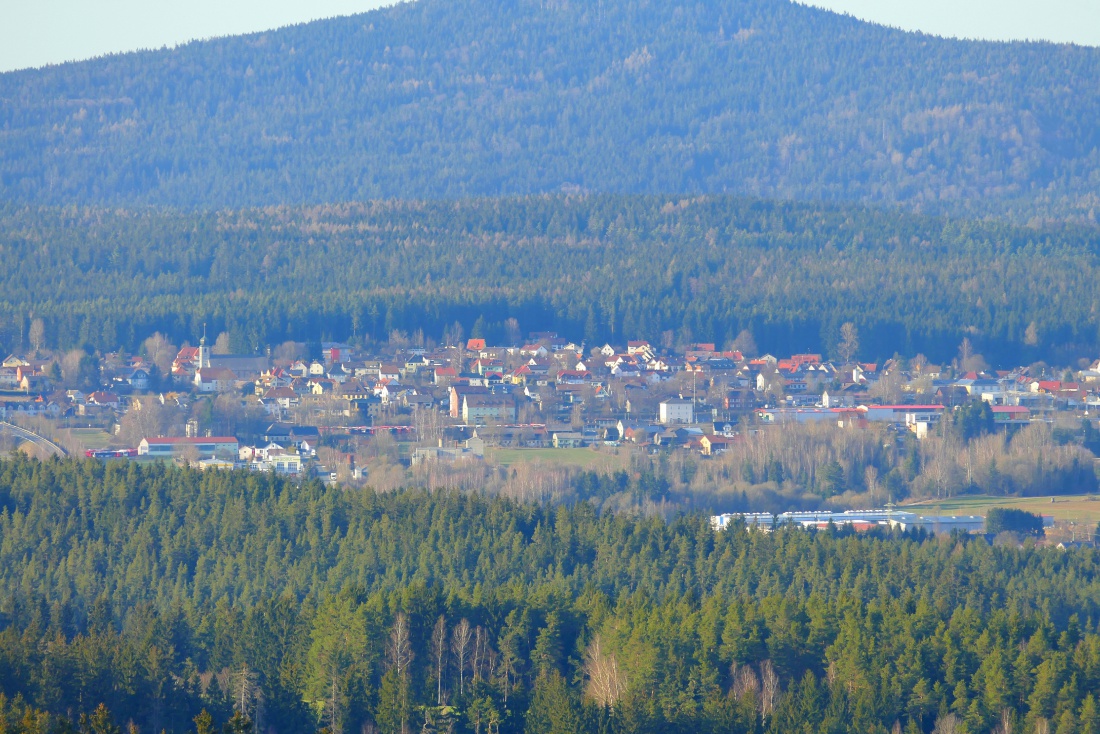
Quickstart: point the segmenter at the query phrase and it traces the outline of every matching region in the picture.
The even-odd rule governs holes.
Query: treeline
[[[244,473],[198,472],[163,466],[17,459],[0,463],[0,719],[7,731],[65,730],[65,720],[82,731],[272,731],[616,732],[1013,732],[1096,733],[1100,664],[1100,555],[1095,551],[989,545],[981,539],[787,530],[765,535],[738,527],[716,534],[705,517],[661,518],[597,513],[589,506],[521,504],[472,494],[349,490]]]
[[[728,343],[747,328],[763,351],[835,353],[841,324],[850,321],[858,326],[863,360],[922,352],[934,360],[951,360],[964,336],[991,362],[1016,365],[1042,359],[1070,364],[1100,347],[1100,270],[1093,226],[1026,227],[910,215],[857,207],[815,206],[721,197],[670,200],[660,197],[580,196],[446,202],[383,202],[320,207],[207,212],[6,207],[0,211],[0,253],[11,265],[0,277],[7,298],[0,306],[0,347],[28,349],[31,317],[43,319],[47,346],[135,350],[156,331],[179,343],[195,343],[203,331],[228,334],[234,351],[256,352],[288,340],[384,340],[396,331],[408,336],[471,333],[502,343],[508,318],[517,318],[522,331],[553,330],[590,343],[645,338],[658,345],[706,341]]]
[[[972,494],[1001,496],[1082,495],[1100,491],[1095,462],[1100,453],[1100,432],[1084,419],[1077,426],[1053,428],[1041,423],[1012,428],[990,422],[966,436],[966,421],[957,415],[980,407],[966,406],[948,415],[942,426],[923,439],[878,423],[859,429],[839,429],[833,422],[745,426],[722,454],[706,458],[682,449],[663,449],[654,454],[628,449],[595,448],[599,470],[588,470],[532,459],[507,467],[479,461],[423,463],[410,467],[401,461],[396,443],[376,438],[356,452],[356,464],[367,476],[356,481],[348,470],[338,469],[339,480],[386,492],[409,486],[433,490],[479,491],[526,502],[589,502],[601,512],[655,513],[667,516],[683,512],[779,512],[829,508],[880,507],[891,501],[941,499]],[[335,444],[339,451],[355,451],[354,444]]]
[[[218,207],[376,199],[491,196],[574,191],[641,193],[735,193],[783,198],[895,202],[931,209],[967,201],[978,214],[1010,210],[1026,221],[1032,212],[1066,212],[1085,218],[1096,208],[1100,51],[1080,46],[950,40],[884,28],[785,0],[706,2],[421,0],[375,11],[262,33],[0,75],[0,199],[27,202]]]
[[[1038,422],[1019,429],[990,425],[968,438],[948,415],[943,426],[921,441],[883,426],[844,430],[830,423],[814,424],[789,423],[745,432],[719,457],[709,462],[671,454],[659,475],[669,478],[671,496],[729,511],[775,511],[820,506],[881,506],[892,500],[944,498],[968,494],[1003,496],[1033,496],[1053,494],[1090,494],[1100,489],[1094,464],[1100,448],[1096,430],[1086,420],[1076,429],[1054,429]]]

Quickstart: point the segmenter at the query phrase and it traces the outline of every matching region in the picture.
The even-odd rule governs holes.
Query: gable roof
[[[237,437],[222,437],[174,437],[144,438],[143,441],[150,445],[188,445],[218,443],[230,443],[234,444],[238,443]]]
[[[229,369],[222,367],[212,367],[208,368],[202,368],[196,371],[199,380],[204,382],[214,380],[236,380],[236,373]]]

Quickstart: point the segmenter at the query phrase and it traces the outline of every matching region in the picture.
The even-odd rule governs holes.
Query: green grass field
[[[1059,521],[1070,521],[1092,523],[1100,522],[1100,495],[1072,495],[1049,497],[996,497],[977,495],[943,500],[933,500],[903,505],[901,509],[923,514],[966,515],[983,515],[992,507],[1015,508],[1038,514],[1052,516]]]
[[[72,428],[71,433],[73,438],[81,442],[86,449],[101,449],[107,447],[111,440],[111,436],[106,431],[96,428]]]
[[[541,449],[486,449],[486,462],[507,466],[520,463],[535,462],[564,467],[568,466],[597,471],[611,471],[624,467],[628,461],[626,454],[614,453],[606,451],[596,451],[590,448],[560,449],[545,448]]]

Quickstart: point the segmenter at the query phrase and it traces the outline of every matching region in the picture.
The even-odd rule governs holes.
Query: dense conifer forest
[[[155,204],[210,207],[584,191],[631,193],[735,193],[782,198],[897,202],[926,209],[958,204],[982,211],[1091,215],[1100,183],[1100,50],[1066,45],[958,41],[900,32],[783,0],[591,0],[419,0],[364,14],[262,33],[0,75],[0,199],[44,203]]]
[[[1100,50],[1051,44],[962,42],[890,30],[784,0],[418,0],[351,17],[0,76],[0,351],[69,353],[95,390],[100,354],[139,349],[147,337],[192,345],[204,331],[227,335],[226,351],[257,354],[288,341],[396,344],[468,333],[500,344],[508,332],[555,331],[591,346],[643,338],[662,348],[702,341],[728,346],[745,331],[761,352],[837,354],[842,323],[859,332],[860,361],[910,355],[947,363],[964,340],[993,366],[1094,359],[1100,344],[1100,86]],[[612,473],[480,466],[442,472],[401,467],[396,446],[378,440],[366,490],[246,471],[197,471],[161,463],[0,458],[0,734],[312,734],[718,734],[1100,734],[1100,550],[1036,545],[1043,521],[1024,512],[994,512],[995,539],[879,531],[712,529],[707,507],[742,510],[973,492],[1095,492],[1095,427],[1033,425],[1010,436],[994,429],[992,410],[974,402],[905,453],[889,433],[870,429],[834,439],[832,426],[750,433],[723,458],[697,463],[663,453]]]
[[[47,208],[8,206],[0,210],[0,257],[19,265],[0,272],[0,347],[24,349],[31,316],[44,319],[48,344],[62,348],[135,349],[154,331],[195,344],[205,322],[212,333],[227,332],[237,352],[256,352],[289,339],[385,339],[395,329],[438,337],[456,321],[469,333],[480,319],[484,337],[503,341],[505,319],[515,317],[526,331],[552,329],[593,344],[643,338],[660,345],[669,331],[679,344],[698,340],[728,343],[743,329],[750,330],[763,351],[834,353],[841,323],[852,321],[859,327],[864,360],[922,352],[934,360],[951,360],[964,336],[991,362],[1018,365],[1042,359],[1072,363],[1100,347],[1100,265],[1095,226],[1085,225],[1020,226],[955,218],[912,215],[852,205],[814,205],[722,197],[672,198],[595,195],[436,202],[393,202],[197,212],[155,209]]]
[[[305,731],[606,732],[847,732],[1014,731],[1046,725],[1051,732],[1096,732],[1100,663],[1100,556],[1097,551],[992,545],[979,538],[783,530],[769,535],[737,528],[715,533],[705,518],[599,514],[587,503],[553,507],[468,494],[351,490],[240,472],[199,472],[170,466],[20,459],[0,461],[0,731],[66,731],[67,721],[85,731],[215,731]]]

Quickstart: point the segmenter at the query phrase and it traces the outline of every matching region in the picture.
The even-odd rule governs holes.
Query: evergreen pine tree
[[[554,672],[547,675],[540,675],[536,681],[527,713],[525,734],[575,734],[582,731],[580,708],[565,681],[558,673]]]
[[[1083,700],[1078,716],[1078,734],[1100,734],[1100,715],[1094,694],[1090,693]]]
[[[561,640],[560,617],[556,611],[551,611],[546,618],[546,624],[540,631],[537,638],[532,657],[536,675],[547,675],[553,672],[561,673],[562,644]]]

